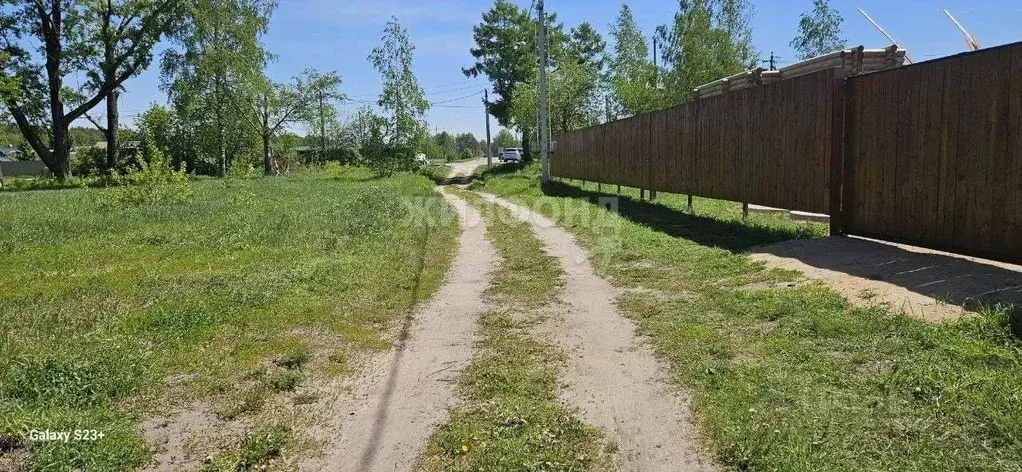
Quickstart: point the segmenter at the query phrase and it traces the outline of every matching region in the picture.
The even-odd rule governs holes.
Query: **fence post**
[[[846,129],[846,110],[848,87],[848,81],[842,68],[838,68],[833,82],[832,99],[832,111],[830,171],[830,195],[829,208],[830,220],[830,235],[844,235],[843,222],[843,196],[845,151],[847,142]]]

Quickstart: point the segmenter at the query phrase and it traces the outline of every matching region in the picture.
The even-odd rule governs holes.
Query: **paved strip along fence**
[[[1022,42],[842,80],[833,69],[706,98],[675,107],[562,134],[550,164],[554,176],[831,214],[833,231],[877,237],[1013,261],[1022,261]]]

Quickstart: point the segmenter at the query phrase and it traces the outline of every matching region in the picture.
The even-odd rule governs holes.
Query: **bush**
[[[459,152],[458,156],[460,160],[466,160],[471,159],[475,157],[472,151],[468,149],[463,149]]]
[[[143,129],[142,155],[137,164],[138,170],[116,177],[119,187],[106,194],[107,199],[101,203],[113,206],[153,206],[165,204],[179,204],[188,201],[192,195],[192,189],[188,182],[188,178],[184,169],[174,170],[165,159],[162,152],[153,144],[147,130]]]
[[[106,164],[106,150],[92,147],[88,147],[79,151],[73,156],[71,164],[72,175],[83,177],[88,176],[100,175],[105,168]]]

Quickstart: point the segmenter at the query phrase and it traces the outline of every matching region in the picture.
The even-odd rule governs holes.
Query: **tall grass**
[[[444,274],[456,241],[456,223],[427,178],[409,174],[381,180],[362,170],[344,169],[325,174],[256,180],[203,181],[190,183],[193,196],[185,203],[109,206],[105,194],[117,189],[86,189],[0,194],[0,384],[0,441],[29,452],[29,469],[123,470],[137,467],[149,459],[149,448],[134,429],[138,421],[204,396],[219,404],[233,402],[250,371],[272,360],[297,358],[295,352],[310,353],[306,332],[321,333],[333,347],[332,357],[358,358],[347,354],[390,346],[390,328],[411,303],[430,297]],[[32,443],[24,438],[28,429],[87,429],[103,430],[108,438],[96,442]],[[434,227],[407,223],[410,200],[434,213]],[[261,395],[289,391],[306,376],[281,373]],[[189,380],[171,390],[166,379],[176,375]],[[227,405],[239,415],[247,409]]]

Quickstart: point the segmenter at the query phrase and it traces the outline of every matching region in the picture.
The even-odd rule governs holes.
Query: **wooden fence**
[[[1022,44],[1013,44],[848,79],[846,111],[847,115],[842,220],[846,232],[1013,260],[1022,259]]]
[[[833,230],[1015,261],[1022,260],[1022,43],[1017,43],[841,80],[830,70],[722,94],[676,107],[563,134],[551,162],[552,175],[671,192],[831,214]]]
[[[831,69],[816,73],[711,97],[675,107],[562,134],[558,139],[558,149],[551,161],[551,175],[629,186],[824,213],[829,210],[834,91],[840,85]]]

